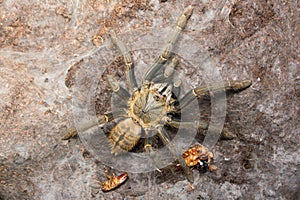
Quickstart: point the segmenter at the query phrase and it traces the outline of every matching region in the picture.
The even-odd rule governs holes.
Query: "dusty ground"
[[[144,54],[152,44],[140,41],[138,37],[163,33],[173,24],[181,10],[187,5],[187,1],[152,1],[147,3],[143,0],[111,1],[10,1],[0,0],[0,98],[0,199],[184,199],[295,199],[300,196],[300,174],[299,170],[300,156],[300,123],[299,118],[300,112],[299,27],[299,1],[200,1],[192,1],[195,9],[182,38],[179,43],[183,53],[192,53],[197,55],[207,51],[214,59],[223,79],[252,79],[253,85],[246,90],[228,97],[226,127],[236,135],[235,140],[221,140],[213,150],[218,171],[211,173],[200,174],[194,170],[195,181],[193,190],[189,189],[188,182],[180,175],[180,169],[165,169],[162,173],[129,174],[130,178],[127,182],[115,191],[104,193],[93,183],[97,178],[104,179],[104,167],[100,160],[78,138],[67,141],[61,141],[65,131],[74,124],[72,112],[72,94],[75,90],[77,71],[93,66],[104,70],[102,58],[110,55],[102,55],[101,45],[109,44],[106,32],[113,28],[119,33],[125,33],[122,38],[130,45],[131,40],[140,45],[142,56],[136,48],[134,58],[141,61]],[[188,74],[190,69],[186,69],[186,76],[192,86],[200,83],[201,75],[197,73]],[[167,35],[161,35],[162,41]]]

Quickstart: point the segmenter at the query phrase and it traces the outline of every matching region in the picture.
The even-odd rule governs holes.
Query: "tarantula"
[[[187,165],[183,157],[177,153],[176,148],[170,141],[171,140],[165,126],[169,126],[178,128],[185,123],[187,127],[192,122],[184,122],[178,119],[181,109],[189,104],[193,99],[205,96],[210,94],[210,92],[215,93],[226,90],[238,91],[248,87],[252,84],[250,80],[238,81],[227,81],[221,84],[216,84],[208,90],[207,85],[202,85],[186,93],[183,97],[179,99],[179,95],[181,82],[178,78],[173,76],[175,68],[179,61],[178,57],[171,52],[182,31],[185,27],[189,18],[192,14],[193,10],[193,6],[187,6],[178,18],[169,40],[166,45],[161,54],[150,68],[145,75],[141,86],[138,86],[134,72],[134,64],[130,52],[124,44],[117,37],[113,30],[109,33],[113,43],[117,46],[123,57],[126,67],[126,82],[128,90],[120,86],[116,79],[112,76],[108,76],[108,82],[114,92],[119,96],[128,99],[127,107],[125,111],[111,112],[98,116],[99,124],[102,125],[117,118],[126,116],[126,118],[119,121],[109,133],[109,139],[111,146],[111,152],[116,155],[130,151],[135,147],[141,138],[143,132],[145,135],[146,143],[144,148],[147,152],[152,153],[153,149],[149,136],[151,132],[155,131],[158,137],[169,149],[176,157],[179,163],[184,169],[187,179],[193,183],[193,176],[191,170]],[[72,128],[65,136],[64,140],[77,133],[76,129]],[[197,123],[198,128],[207,129],[209,123]],[[88,125],[84,128],[88,128],[93,125]]]

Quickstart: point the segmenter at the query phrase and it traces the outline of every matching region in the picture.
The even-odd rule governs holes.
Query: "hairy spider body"
[[[126,152],[130,151],[137,143],[140,139],[141,135],[141,127],[132,120],[131,118],[127,118],[127,119],[120,121],[111,131],[109,135],[109,140],[112,148],[111,152],[116,155]]]
[[[110,133],[109,139],[112,146],[112,153],[116,155],[120,153],[129,151],[136,145],[140,138],[142,129],[146,130],[150,130],[157,129],[158,126],[163,126],[169,119],[169,115],[175,112],[175,108],[173,105],[176,100],[172,96],[172,85],[168,83],[147,83],[149,82],[143,84],[141,88],[134,91],[128,103],[128,116],[130,117],[120,122],[114,127]]]
[[[172,98],[172,85],[165,83],[155,83],[157,84],[151,83],[145,83],[141,88],[141,89],[134,92],[132,97],[129,102],[129,116],[138,124],[144,128],[148,128],[152,127],[153,128],[157,125],[161,123],[162,121],[167,120],[167,115],[172,109],[172,104],[176,100]]]
[[[166,125],[176,128],[182,127],[185,128],[195,127],[197,128],[208,129],[209,124],[205,122],[182,121],[179,116],[181,115],[181,109],[185,107],[196,98],[202,97],[211,93],[217,93],[226,90],[230,90],[237,91],[245,89],[251,85],[251,80],[235,81],[227,81],[215,84],[208,89],[207,85],[201,85],[191,90],[180,98],[179,96],[181,85],[181,81],[178,77],[174,76],[174,71],[179,61],[178,57],[171,52],[174,46],[192,13],[194,7],[188,6],[179,17],[171,33],[168,41],[160,56],[154,62],[154,63],[146,73],[142,83],[140,87],[138,87],[134,72],[134,66],[130,52],[123,43],[117,37],[113,30],[109,33],[113,42],[122,54],[126,65],[126,76],[127,90],[119,85],[118,81],[111,75],[106,77],[111,88],[116,94],[124,99],[128,99],[127,108],[116,112],[112,112],[97,116],[99,120],[97,124],[88,124],[80,129],[85,130],[93,126],[98,125],[102,126],[108,122],[120,117],[122,118],[109,133],[109,140],[112,150],[112,154],[117,155],[132,150],[143,135],[145,138],[145,150],[150,153],[153,152],[152,145],[151,134],[157,135],[163,143],[167,146],[184,170],[187,178],[191,182],[193,182],[193,175],[189,166],[194,166],[207,158],[208,165],[213,155],[207,154],[205,158],[199,157],[190,157],[190,153],[197,150],[193,149],[183,158],[172,143],[169,135],[165,127]],[[63,137],[66,139],[70,136],[74,135],[74,128]]]

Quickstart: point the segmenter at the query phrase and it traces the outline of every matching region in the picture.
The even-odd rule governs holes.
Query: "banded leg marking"
[[[122,98],[129,98],[130,96],[129,92],[118,84],[120,83],[111,75],[110,75],[106,78],[108,78],[108,82],[113,91],[114,92],[119,96]]]
[[[112,29],[110,32],[110,36],[111,38],[113,43],[118,47],[120,51],[123,56],[126,67],[126,78],[128,86],[128,88],[132,91],[135,89],[133,88],[137,88],[137,84],[136,79],[134,73],[134,64],[132,60],[131,54],[123,42],[117,37],[115,32]]]
[[[101,115],[97,115],[97,117],[98,121],[90,121],[80,127],[79,126],[80,131],[85,131],[93,127],[98,126],[102,127],[103,126],[108,122],[109,122],[119,117],[121,117],[125,115],[124,111],[119,111],[117,112],[112,112]],[[64,135],[62,139],[63,140],[67,140],[78,135],[78,130],[75,128],[77,127],[71,127]]]
[[[146,74],[145,76],[145,80],[151,81],[155,76],[157,72],[166,62],[172,54],[172,49],[173,51],[174,46],[178,39],[180,34],[185,27],[187,23],[187,22],[191,15],[193,10],[193,8],[190,4],[190,6],[186,7],[183,12],[178,18],[174,28],[173,29],[168,41],[163,51],[160,56],[159,56]]]
[[[214,94],[219,92],[230,91],[230,90],[235,91],[239,91],[243,90],[247,88],[252,84],[251,80],[246,80],[242,81],[224,81],[223,83],[219,83],[213,84],[209,89],[206,85],[200,86],[196,88],[191,90],[188,93],[184,94],[186,95],[179,100],[181,109],[185,107],[192,101],[197,97],[198,98],[203,97],[207,95]]]

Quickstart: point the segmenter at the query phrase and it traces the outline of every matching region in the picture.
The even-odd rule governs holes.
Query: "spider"
[[[188,127],[192,122],[181,121],[178,117],[182,108],[188,105],[194,99],[209,95],[211,93],[215,93],[227,90],[239,91],[251,86],[251,80],[235,81],[227,81],[222,84],[216,84],[209,89],[206,85],[201,85],[189,91],[179,99],[181,80],[174,76],[174,71],[179,61],[178,57],[171,52],[175,44],[178,39],[180,34],[185,27],[193,11],[193,7],[190,5],[184,9],[181,15],[179,16],[167,43],[165,47],[154,63],[146,73],[142,82],[141,86],[138,86],[134,72],[134,64],[130,52],[121,40],[119,40],[114,31],[110,31],[110,37],[115,46],[117,46],[123,57],[126,67],[125,73],[127,89],[121,87],[116,79],[112,76],[107,77],[108,82],[113,92],[124,99],[128,99],[127,108],[116,112],[108,112],[102,115],[97,116],[99,125],[103,125],[119,117],[125,117],[116,124],[110,132],[108,137],[111,145],[111,153],[117,155],[131,151],[137,144],[144,133],[145,135],[145,141],[144,150],[150,154],[154,152],[151,137],[147,137],[154,132],[158,137],[169,149],[171,153],[175,156],[179,163],[183,168],[188,181],[193,182],[193,175],[191,170],[181,155],[177,153],[175,145],[171,143],[171,138],[165,126],[177,128],[184,126]],[[67,139],[72,136],[77,134],[76,128],[69,130],[63,139]],[[202,122],[197,124],[197,128],[207,129],[209,123]],[[82,129],[87,129],[96,124],[90,124]]]

